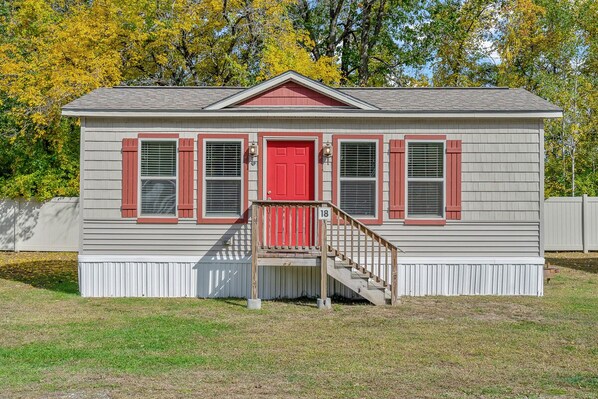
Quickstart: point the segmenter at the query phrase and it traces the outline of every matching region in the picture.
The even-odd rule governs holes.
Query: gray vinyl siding
[[[183,219],[176,225],[137,224],[135,220],[121,218],[121,140],[126,137],[136,137],[139,132],[179,133],[181,137],[197,137],[198,133],[248,133],[250,142],[257,141],[257,132],[324,132],[324,142],[332,142],[332,134],[384,134],[383,207],[384,225],[371,227],[391,240],[410,256],[540,256],[541,159],[540,140],[541,122],[535,119],[491,120],[348,120],[333,119],[303,120],[250,119],[246,120],[188,119],[175,120],[161,119],[126,119],[86,118],[84,137],[82,200],[82,254],[120,254],[217,256],[226,259],[248,257],[250,232],[246,225],[217,225],[197,224],[195,219]],[[389,180],[389,139],[402,139],[405,134],[446,134],[448,139],[459,139],[463,141],[462,221],[448,221],[446,226],[405,226],[401,220],[388,220]],[[327,161],[324,165],[323,198],[330,201],[332,194],[332,163]],[[257,161],[249,165],[249,200],[257,198]],[[197,169],[195,173],[195,204],[197,200]],[[234,236],[232,245],[223,245],[230,236]]]

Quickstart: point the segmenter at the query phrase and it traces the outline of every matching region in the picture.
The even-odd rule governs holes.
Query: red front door
[[[283,201],[310,201],[315,199],[315,143],[311,141],[269,141],[267,145],[267,177],[266,181],[267,199]],[[306,246],[313,245],[313,239],[312,222],[313,212],[303,208],[290,206],[277,208],[269,215],[269,228],[265,238],[270,246]]]

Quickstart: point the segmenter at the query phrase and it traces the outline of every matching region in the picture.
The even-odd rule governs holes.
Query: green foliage
[[[579,194],[598,195],[598,121],[596,113],[598,106],[598,56],[597,49],[598,3],[592,0],[472,0],[458,1],[438,1],[433,13],[432,31],[439,37],[434,65],[433,81],[435,85],[465,86],[492,85],[524,88],[562,107],[564,111],[564,119],[547,121],[545,128],[546,155],[545,162],[545,197]],[[576,188],[573,192],[573,174]]]
[[[598,106],[598,2],[589,0],[327,0],[315,2],[304,0],[211,0],[199,2],[192,0],[0,0],[0,196],[46,199],[61,195],[78,195],[78,122],[60,117],[60,106],[98,87],[120,85],[250,85],[291,68],[328,84],[383,86],[475,86],[496,85],[525,88],[564,108],[564,120],[548,121],[545,127],[546,155],[546,196],[573,195],[573,179],[578,193],[598,195],[598,124],[596,113]]]
[[[430,59],[431,38],[426,35],[426,21],[429,16],[427,10],[434,2],[429,0],[369,0],[363,1],[347,0],[328,0],[315,2],[298,1],[296,6],[290,9],[296,26],[307,31],[314,42],[309,49],[315,60],[324,57],[336,57],[339,62],[342,84],[347,85],[371,86],[406,85],[418,79],[421,70]]]
[[[0,136],[0,154],[2,154],[2,160],[0,164],[0,197],[16,198],[20,197],[28,199],[34,197],[42,201],[58,196],[78,196],[79,190],[79,127],[70,120],[63,119],[58,121],[58,126],[52,128],[52,134],[34,139],[30,139],[27,135],[22,134],[12,137]]]
[[[598,195],[598,119],[596,113],[598,105],[598,83],[596,27],[598,23],[598,7],[596,2],[591,0],[549,0],[520,0],[506,4],[504,9],[505,19],[501,28],[503,33],[499,46],[502,62],[499,67],[498,84],[514,87],[523,87],[562,107],[564,111],[564,119],[548,121],[545,127],[546,153],[546,182],[545,196],[551,196],[581,194]]]

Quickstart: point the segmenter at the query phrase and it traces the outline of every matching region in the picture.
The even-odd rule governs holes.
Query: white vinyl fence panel
[[[79,198],[56,198],[44,203],[34,201],[0,200],[0,250],[13,251],[77,251],[79,246]],[[550,251],[582,251],[598,250],[598,197],[560,197],[548,198],[545,202],[544,230],[545,236],[545,250]]]
[[[545,250],[550,251],[564,251],[569,250],[578,251],[582,251],[598,250],[598,197],[589,197],[585,195],[581,197],[558,197],[548,198],[545,202],[544,227],[545,239]]]
[[[70,198],[55,198],[43,203],[35,201],[13,200],[0,200],[0,250],[13,251],[77,251],[79,244],[79,201],[78,197]]]

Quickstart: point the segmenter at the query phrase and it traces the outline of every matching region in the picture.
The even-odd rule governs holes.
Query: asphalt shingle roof
[[[347,88],[339,90],[375,106],[383,110],[405,112],[492,112],[497,111],[501,112],[538,111],[560,111],[560,108],[537,96],[523,89],[493,88],[400,88],[396,89],[378,88]]]
[[[376,107],[383,111],[402,112],[456,112],[546,112],[561,111],[560,108],[537,96],[523,89],[493,88],[338,88],[339,91]],[[115,87],[113,88],[100,88],[66,105],[63,109],[70,111],[200,111],[207,106],[244,90],[239,87]]]

